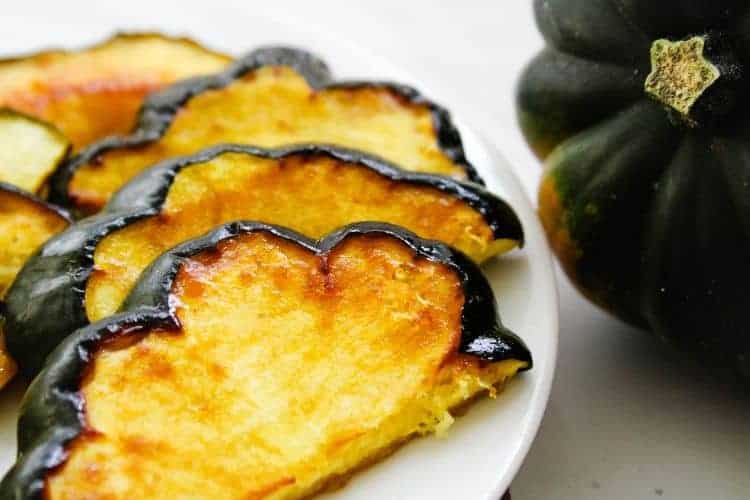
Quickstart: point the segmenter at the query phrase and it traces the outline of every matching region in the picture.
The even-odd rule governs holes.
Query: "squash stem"
[[[706,45],[706,36],[695,36],[688,39],[674,42],[666,39],[661,39],[654,41],[651,47],[651,60],[652,70],[645,82],[645,92],[659,102],[675,111],[691,126],[697,125],[692,113],[696,104],[703,94],[721,78],[722,74],[719,68],[707,58],[704,52]]]

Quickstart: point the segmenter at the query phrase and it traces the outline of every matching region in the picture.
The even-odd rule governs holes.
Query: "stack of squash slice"
[[[53,178],[51,198],[56,202],[71,205],[83,212],[99,211],[116,190],[139,172],[163,159],[190,154],[219,143],[242,143],[265,147],[276,147],[294,143],[331,143],[372,153],[394,162],[406,170],[449,175],[456,178],[482,182],[473,168],[466,160],[458,133],[445,110],[409,87],[384,82],[332,82],[327,66],[309,53],[286,48],[267,48],[257,50],[238,60],[221,73],[187,81],[150,96],[146,99],[133,132],[126,136],[103,140],[86,148],[64,165]]]
[[[94,493],[120,498],[159,497],[243,498],[303,498],[338,483],[354,470],[388,453],[410,437],[448,428],[450,410],[531,367],[531,355],[522,341],[499,322],[492,290],[477,265],[523,243],[523,231],[512,207],[486,190],[462,151],[461,139],[447,112],[410,88],[389,83],[332,82],[326,64],[304,51],[266,47],[240,59],[218,74],[183,81],[147,97],[131,133],[79,147],[56,168],[49,182],[49,198],[79,214],[96,213],[57,232],[30,256],[4,296],[4,327],[8,349],[24,375],[35,378],[25,398],[19,425],[19,460],[0,485],[2,498],[71,498]]]
[[[114,134],[122,134],[130,132],[143,99],[148,94],[183,79],[216,72],[231,62],[231,57],[207,49],[188,39],[149,33],[119,34],[102,43],[80,51],[53,50],[18,58],[0,60],[0,106],[31,115],[53,124],[68,137],[76,150],[93,142]]]
[[[92,141],[117,133],[124,133],[132,127],[141,101],[146,94],[181,79],[218,71],[230,62],[230,57],[210,51],[187,39],[166,37],[158,34],[120,34],[100,44],[81,51],[47,51],[23,57],[0,60],[0,234],[3,240],[0,252],[0,300],[27,258],[45,241],[72,222],[71,214],[60,205],[47,203],[50,176],[63,166],[69,153]],[[3,332],[0,326],[0,388],[15,375],[15,364],[5,351]],[[5,309],[4,303],[0,302],[0,313]],[[4,320],[4,314],[0,314],[0,325]]]

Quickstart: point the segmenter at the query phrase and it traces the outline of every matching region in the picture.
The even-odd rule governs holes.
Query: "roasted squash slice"
[[[63,160],[70,149],[70,144],[67,138],[53,126],[26,115],[7,109],[0,109],[0,182],[11,184],[30,192],[37,193],[42,190],[47,179]]]
[[[76,149],[113,134],[123,134],[129,132],[135,123],[137,112],[145,95],[177,80],[218,71],[231,61],[227,56],[213,52],[186,38],[173,38],[155,34],[120,34],[101,44],[79,51],[50,51],[19,58],[0,60],[0,107],[8,107],[38,117],[55,125],[70,139]]]
[[[466,160],[459,135],[445,110],[421,96],[416,90],[395,84],[366,82],[330,83],[330,76],[324,63],[306,52],[280,48],[258,50],[239,60],[223,73],[178,84],[148,98],[141,111],[139,124],[131,136],[103,141],[88,148],[65,165],[54,177],[52,199],[61,204],[74,206],[80,211],[91,213],[99,210],[114,192],[140,171],[163,159],[193,153],[219,143],[240,143],[268,147],[276,147],[296,143],[331,143],[380,155],[408,170],[443,174],[475,181],[481,180]]]
[[[126,304],[125,312],[79,330],[54,352],[27,394],[19,426],[19,460],[0,484],[2,498],[35,498],[44,491],[47,498],[301,498],[322,490],[334,480],[383,455],[411,437],[446,429],[452,420],[450,409],[489,389],[491,393],[517,372],[531,367],[531,356],[521,340],[499,324],[492,290],[478,268],[462,255],[439,243],[423,240],[395,226],[368,223],[349,226],[316,243],[286,229],[257,223],[231,223],[162,255],[143,275]]]
[[[330,146],[299,146],[274,150],[224,144],[191,156],[168,161],[147,171],[129,183],[111,201],[104,213],[81,221],[50,242],[26,267],[8,295],[7,328],[10,349],[27,375],[35,375],[46,355],[74,330],[116,312],[142,270],[159,254],[187,239],[196,237],[218,224],[240,219],[261,220],[290,227],[312,237],[319,237],[347,223],[370,220],[399,224],[426,238],[441,240],[458,248],[478,262],[518,245],[522,239],[522,227],[511,207],[479,186],[439,176],[406,172],[367,154]]]
[[[43,243],[53,235],[63,230],[71,221],[70,216],[64,211],[51,205],[47,204],[14,186],[0,182],[0,299],[4,296],[5,292],[28,257]],[[16,374],[16,364],[6,351],[3,329],[5,304],[0,301],[0,389]]]

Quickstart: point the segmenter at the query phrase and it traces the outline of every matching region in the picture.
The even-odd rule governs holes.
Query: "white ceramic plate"
[[[531,206],[509,166],[493,145],[486,142],[474,131],[457,119],[469,158],[487,182],[489,188],[509,201],[519,214],[524,226],[527,244],[523,250],[489,263],[485,269],[495,291],[503,321],[526,341],[532,351],[535,363],[534,369],[516,378],[497,399],[480,401],[455,423],[444,438],[431,437],[415,440],[384,461],[356,475],[345,488],[325,497],[340,499],[394,499],[497,500],[507,488],[522,462],[538,429],[550,391],[557,351],[557,301],[553,270],[543,234]],[[130,0],[126,2],[44,2],[42,6],[27,2],[14,2],[4,5],[0,25],[0,54],[13,54],[53,46],[76,47],[97,41],[117,30],[156,30],[191,36],[215,48],[237,54],[259,45],[278,43],[294,45],[314,51],[328,62],[338,78],[390,79],[413,85],[439,101],[429,88],[376,56],[331,36],[263,12],[257,5],[213,1],[194,6],[170,6],[151,1]],[[5,471],[14,460],[16,410],[23,386],[17,383],[0,397],[0,470]]]

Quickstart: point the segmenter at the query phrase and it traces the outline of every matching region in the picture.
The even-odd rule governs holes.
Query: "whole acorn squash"
[[[550,242],[570,278],[589,298],[630,323],[648,328],[667,341],[696,355],[703,364],[750,379],[750,264],[750,111],[745,93],[750,77],[750,3],[732,0],[534,0],[535,14],[548,45],[527,68],[518,87],[519,120],[529,144],[547,164],[539,194],[539,211]]]

